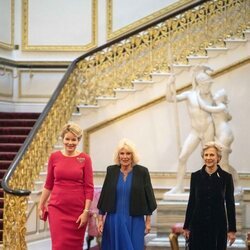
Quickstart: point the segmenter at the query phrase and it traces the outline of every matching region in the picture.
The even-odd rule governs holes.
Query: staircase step
[[[4,201],[1,197],[0,199],[0,209],[3,209],[4,203]]]
[[[0,170],[0,180],[2,180],[6,172],[6,170]]]
[[[18,144],[10,143],[0,143],[0,152],[15,152],[17,153],[22,145],[23,144],[17,143]]]
[[[16,155],[30,132],[36,121],[40,115],[40,113],[28,113],[24,112],[20,113],[11,112],[7,113],[3,112],[0,112],[0,182],[4,176],[11,164]],[[4,196],[4,191],[0,186],[0,250],[1,246],[3,237],[3,218]]]
[[[0,135],[0,143],[23,143],[27,137],[26,135]]]
[[[0,152],[0,161],[5,160],[13,160],[16,155],[16,152]]]
[[[0,160],[0,169],[7,170],[10,165],[12,161],[13,160]]]
[[[2,127],[31,127],[35,124],[36,120],[37,119],[0,119],[1,128]]]
[[[6,134],[11,135],[28,135],[32,128],[33,127],[21,127],[23,128],[17,127],[6,128],[4,127],[0,127],[0,135],[8,135]]]
[[[40,113],[36,113],[22,112],[18,113],[14,112],[0,112],[0,119],[20,119],[18,118],[23,119],[38,119],[38,118],[40,115]]]

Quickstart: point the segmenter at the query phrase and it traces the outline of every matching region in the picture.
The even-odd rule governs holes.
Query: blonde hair
[[[138,163],[139,161],[139,159],[137,151],[135,145],[129,140],[125,138],[121,140],[120,141],[116,149],[115,148],[114,156],[114,160],[115,164],[120,164],[119,157],[119,152],[123,149],[125,149],[132,154],[132,163],[133,165]]]
[[[202,158],[204,155],[204,151],[208,149],[209,148],[215,148],[217,152],[217,155],[220,161],[222,156],[222,151],[223,147],[220,143],[213,141],[211,141],[206,143],[205,144],[202,149],[201,154]]]
[[[75,135],[78,139],[79,140],[81,139],[83,131],[82,130],[79,125],[75,124],[77,123],[70,122],[66,124],[65,124],[62,129],[61,134],[61,136],[63,139],[66,133],[70,132]]]

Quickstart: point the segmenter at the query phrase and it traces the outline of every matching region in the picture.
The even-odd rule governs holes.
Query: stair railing
[[[132,88],[132,79],[148,79],[152,71],[168,71],[173,64],[188,64],[187,56],[194,55],[206,55],[206,47],[225,47],[224,40],[230,38],[243,38],[243,31],[250,27],[250,0],[215,0],[213,1],[200,1],[164,17],[157,21],[143,27],[96,49],[75,60],[71,65],[36,123],[29,136],[20,150],[3,179],[2,186],[5,191],[4,220],[4,236],[3,241],[4,249],[26,249],[25,235],[26,231],[25,227],[27,206],[27,198],[54,144],[57,140],[60,129],[70,118],[77,105],[82,104],[90,105],[96,103],[96,96],[114,96],[114,89]]]

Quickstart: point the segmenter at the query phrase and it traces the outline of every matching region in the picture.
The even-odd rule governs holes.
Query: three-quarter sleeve
[[[86,156],[85,159],[84,177],[84,184],[85,198],[89,200],[93,200],[94,191],[93,178],[93,174],[91,158],[88,156]]]
[[[53,154],[51,154],[48,162],[47,173],[47,175],[44,187],[45,188],[49,190],[52,190],[54,185],[54,169],[53,158]]]
[[[146,197],[148,208],[148,214],[146,215],[151,215],[153,212],[157,207],[156,199],[155,198],[153,189],[149,172],[147,168],[145,168],[145,189]]]

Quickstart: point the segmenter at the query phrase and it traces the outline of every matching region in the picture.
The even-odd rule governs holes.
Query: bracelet
[[[91,211],[88,209],[84,209],[83,212],[85,212],[89,213]]]

